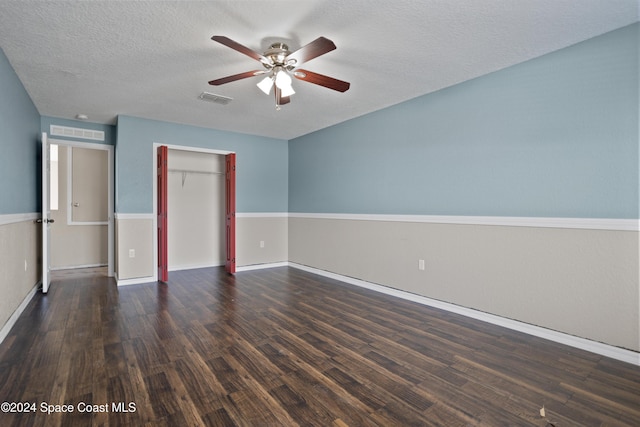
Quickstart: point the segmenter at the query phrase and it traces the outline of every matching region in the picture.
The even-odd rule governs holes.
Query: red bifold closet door
[[[236,153],[226,154],[226,189],[225,187],[226,199],[225,213],[226,221],[226,256],[225,269],[228,273],[232,274],[236,272],[236,253],[235,242],[236,238],[235,234],[236,204],[235,198],[236,176]]]
[[[168,205],[167,200],[168,193],[167,191],[168,171],[167,167],[168,155],[168,150],[167,146],[160,146],[157,150],[157,200],[158,204],[157,209],[158,245],[158,280],[164,282],[168,282],[168,233],[167,210]]]

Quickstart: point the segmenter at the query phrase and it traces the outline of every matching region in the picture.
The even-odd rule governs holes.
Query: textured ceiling
[[[77,113],[87,114],[91,122],[113,124],[120,114],[272,137],[289,139],[527,60],[638,21],[639,0],[426,0],[258,1],[121,1],[0,1],[0,45],[42,115],[73,119]],[[261,68],[258,62],[210,39],[214,35],[224,35],[261,53],[274,41],[285,41],[292,51],[322,35],[334,41],[338,49],[306,63],[303,68],[351,82],[351,89],[343,94],[295,79],[291,103],[276,112],[273,97],[264,95],[256,86],[260,76],[215,87],[206,83],[215,78]],[[203,90],[234,98],[227,106],[198,100]]]

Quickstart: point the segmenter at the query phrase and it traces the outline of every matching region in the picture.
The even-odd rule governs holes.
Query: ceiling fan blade
[[[268,58],[261,54],[229,38],[224,36],[220,36],[216,35],[211,38],[213,40],[233,49],[265,64],[271,64]]]
[[[255,70],[228,76],[214,80],[208,82],[211,85],[220,85],[231,82],[263,74],[268,72],[265,70]]]
[[[276,102],[276,106],[284,105],[289,103],[290,102],[290,98],[289,96],[283,97],[281,94],[281,89],[274,85]]]
[[[292,59],[296,61],[294,65],[299,65],[310,60],[336,49],[336,45],[330,40],[324,37],[320,37],[288,55],[285,59],[285,63]]]
[[[305,70],[297,70],[292,73],[297,79],[322,86],[331,89],[341,92],[347,91],[350,87],[350,83],[345,81],[340,80],[324,75],[312,72]]]

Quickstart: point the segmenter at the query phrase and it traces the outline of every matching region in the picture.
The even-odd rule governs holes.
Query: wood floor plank
[[[561,383],[561,387],[565,388],[573,393],[572,401],[577,401],[584,402],[585,406],[601,408],[598,412],[609,416],[614,414],[614,417],[627,422],[640,419],[640,407],[636,406],[631,406],[623,402],[615,401],[608,397],[603,396],[595,391],[589,391],[584,388],[569,384]]]
[[[544,379],[540,380],[536,378],[532,381],[529,375],[525,376],[520,376],[518,370],[511,365],[504,367],[497,365],[498,361],[484,359],[481,361],[473,360],[457,356],[455,356],[456,360],[461,363],[466,365],[470,365],[479,370],[483,370],[492,375],[505,379],[507,383],[513,383],[520,387],[527,390],[528,393],[535,393],[538,395],[545,396],[545,399],[558,401],[564,403],[571,398],[571,394],[565,390],[561,389],[558,382],[553,382]]]
[[[197,412],[201,414],[206,414],[210,412],[214,409],[224,408],[224,402],[226,394],[218,382],[213,380],[215,377],[207,365],[201,358],[196,357],[194,358],[182,359],[175,361],[175,369],[182,382],[189,384],[188,392],[192,401],[197,408]]]
[[[328,425],[326,420],[334,420],[340,417],[345,421],[349,421],[358,425],[366,424],[363,414],[370,410],[340,386],[318,369],[328,365],[322,362],[329,357],[322,357],[320,351],[316,350],[305,341],[283,331],[286,336],[273,336],[275,343],[279,345],[278,357],[288,358],[291,362],[284,366],[295,366],[296,368],[289,370],[287,375],[282,375],[278,380],[289,389],[301,390],[301,394],[305,401],[317,412],[326,413],[324,425]]]
[[[179,408],[179,410],[175,412],[181,415],[185,420],[184,426],[195,426],[202,425],[201,413],[197,408],[181,376],[172,368],[168,368],[166,371],[167,379],[170,385],[172,394]],[[191,387],[191,383],[189,383],[188,387]]]
[[[369,415],[373,410],[335,382],[314,367],[303,362],[300,362],[300,369],[284,379],[290,387],[303,391],[308,398],[314,400],[316,405],[320,405],[326,409],[333,420],[332,424],[339,423],[357,426],[373,424]]]
[[[169,282],[118,287],[103,273],[59,273],[47,295],[36,294],[0,347],[0,401],[80,405],[84,404],[109,405],[109,411],[44,414],[40,412],[21,414],[0,412],[0,426],[288,426],[305,425],[334,426],[545,426],[549,420],[559,426],[640,426],[640,367],[451,313],[314,275],[294,268],[285,267],[227,275],[221,267],[171,272]],[[538,413],[543,404],[547,414],[546,420]]]
[[[125,403],[128,410],[128,403],[135,403],[135,419],[139,419],[140,424],[147,423],[159,418],[155,416],[153,409],[152,400],[155,396],[155,390],[148,390],[145,378],[149,373],[145,369],[145,365],[140,365],[136,356],[131,340],[123,341],[123,347],[127,371],[118,378],[124,378],[129,383],[131,391],[131,395],[124,393],[120,398],[125,400],[111,400],[106,403],[111,404],[115,404]],[[117,417],[128,419],[129,412],[118,412]],[[110,420],[112,412],[110,412]]]

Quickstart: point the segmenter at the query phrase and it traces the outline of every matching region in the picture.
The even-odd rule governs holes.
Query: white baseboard
[[[82,265],[70,266],[52,267],[51,266],[50,271],[74,270],[77,269],[93,268],[102,267],[108,267],[108,265],[106,264],[99,263],[97,264],[90,264]]]
[[[118,287],[138,284],[149,283],[157,282],[157,279],[152,276],[128,279],[118,279],[116,274],[115,279]]]
[[[560,332],[472,309],[418,295],[334,273],[295,263],[290,262],[286,264],[292,267],[347,283],[428,306],[437,308],[514,330],[562,344],[577,348],[614,359],[640,366],[640,353]]]
[[[257,270],[262,269],[266,269],[270,268],[287,266],[292,265],[288,262],[284,261],[284,262],[271,263],[259,264],[250,265],[238,267],[236,269],[237,272]]]
[[[32,289],[25,297],[21,303],[18,307],[10,317],[0,331],[0,342],[1,344],[8,335],[12,328],[15,324],[20,316],[36,293],[39,287],[37,283]]]

